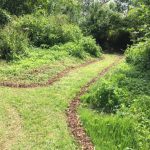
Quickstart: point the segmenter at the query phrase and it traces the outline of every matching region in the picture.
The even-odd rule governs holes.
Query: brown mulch
[[[97,63],[95,62],[99,61],[99,59],[95,59],[97,60],[88,61],[84,63],[74,67],[73,66],[69,67],[58,73],[53,77],[50,79],[45,83],[33,83],[29,84],[25,83],[16,83],[8,81],[0,82],[0,86],[8,87],[17,88],[31,88],[42,87],[51,85],[57,81],[59,81],[59,80],[70,72],[76,69],[87,66],[93,63]]]
[[[92,144],[91,140],[86,133],[85,129],[83,127],[79,118],[77,114],[77,108],[79,107],[80,103],[80,97],[86,93],[91,85],[96,82],[99,78],[104,76],[112,67],[118,64],[118,63],[122,58],[123,57],[119,57],[116,61],[100,72],[97,77],[94,78],[83,87],[82,87],[80,91],[76,96],[71,102],[69,106],[67,111],[66,112],[67,118],[67,122],[70,129],[73,135],[77,141],[81,146],[82,150],[93,150],[95,149],[93,143]]]

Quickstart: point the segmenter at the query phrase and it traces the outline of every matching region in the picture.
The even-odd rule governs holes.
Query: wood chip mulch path
[[[86,133],[85,129],[83,127],[79,118],[77,114],[77,108],[79,107],[80,103],[80,97],[86,93],[91,85],[96,82],[99,78],[104,76],[112,67],[118,64],[118,63],[122,58],[123,57],[119,57],[115,62],[110,65],[100,72],[97,77],[94,78],[83,87],[82,87],[80,91],[76,96],[71,102],[66,112],[67,118],[68,127],[69,127],[73,135],[77,141],[80,145],[82,149],[83,150],[93,150],[95,149],[93,143],[92,144],[91,140]]]

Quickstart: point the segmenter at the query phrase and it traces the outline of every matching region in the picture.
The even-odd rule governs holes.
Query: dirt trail
[[[59,81],[59,80],[70,72],[74,70],[78,69],[82,67],[85,67],[89,65],[97,62],[103,59],[102,57],[101,59],[91,60],[93,61],[88,61],[84,63],[74,67],[69,67],[64,70],[60,72],[50,79],[45,83],[30,83],[32,84],[20,83],[9,82],[3,81],[5,82],[0,82],[0,86],[8,87],[17,88],[30,88],[43,87],[51,85],[57,81]]]
[[[10,121],[8,125],[8,132],[7,132],[5,137],[4,137],[2,142],[0,144],[0,149],[5,150],[10,150],[12,145],[18,140],[21,135],[21,120],[20,116],[19,116],[17,111],[13,108],[9,106],[8,105],[6,109],[7,109],[8,116]]]
[[[83,127],[77,114],[77,108],[79,107],[80,103],[80,97],[86,93],[91,85],[96,82],[99,78],[104,76],[112,67],[118,64],[118,62],[123,58],[121,57],[117,58],[114,62],[115,63],[113,63],[104,69],[99,73],[97,77],[94,78],[84,86],[82,87],[80,91],[76,96],[71,102],[69,106],[67,112],[66,110],[67,118],[68,125],[72,133],[77,141],[81,146],[82,150],[94,150],[94,146],[90,139],[87,135]]]

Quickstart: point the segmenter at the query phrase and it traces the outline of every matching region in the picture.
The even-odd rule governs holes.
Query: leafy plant
[[[132,46],[129,48],[128,49],[126,53],[126,58],[127,62],[132,64],[138,66],[138,67],[146,70],[146,69],[150,69],[150,39],[146,39],[146,41],[145,42],[141,42]]]
[[[38,19],[36,15],[28,15],[21,18],[18,24],[18,28],[22,29],[22,30],[27,32],[32,45],[39,47],[43,45],[47,45],[48,48],[57,44],[63,44],[67,42],[73,42],[78,40],[82,38],[82,32],[78,26],[69,23],[66,16],[62,15],[56,16],[38,16]]]
[[[84,49],[84,51],[85,51],[91,55],[97,57],[99,57],[101,55],[102,49],[101,47],[97,45],[95,39],[94,39],[90,37],[85,37],[81,39],[80,44]]]
[[[0,26],[3,26],[7,24],[11,19],[10,15],[4,10],[2,9],[0,9]]]
[[[22,32],[21,31],[19,32],[10,26],[8,26],[0,32],[0,57],[9,61],[10,60],[19,59],[23,56],[27,55],[28,51],[28,40],[25,34]]]

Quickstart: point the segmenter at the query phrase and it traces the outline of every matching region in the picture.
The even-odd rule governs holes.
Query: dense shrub
[[[78,26],[71,24],[65,24],[63,25],[62,26],[62,36],[61,34],[62,38],[62,42],[65,43],[69,41],[71,41],[75,42],[79,40],[83,37],[82,32]]]
[[[67,42],[73,42],[79,40],[83,36],[81,31],[79,27],[75,25],[70,24],[67,19],[67,17],[63,15],[55,16],[44,16],[44,17],[40,15],[41,16],[33,15],[28,15],[23,17],[19,20],[18,27],[19,28],[20,28],[28,33],[28,36],[30,40],[32,45],[39,47],[43,45],[47,46],[48,47],[54,46],[56,44],[63,44]]]
[[[7,27],[0,32],[0,57],[7,60],[11,60],[18,59],[23,56],[27,54],[27,51],[28,41],[24,33],[20,32],[16,30],[10,26]]]
[[[80,29],[77,25],[70,24],[67,19],[67,17],[63,15],[57,16],[49,16],[45,15],[45,17],[44,17],[39,14],[35,14],[33,15],[27,15],[20,18],[13,19],[15,20],[6,26],[2,32],[1,30],[1,38],[0,43],[1,41],[0,49],[1,53],[1,57],[8,60],[12,60],[20,57],[26,53],[28,46],[28,41],[30,42],[29,44],[38,47],[45,48],[49,49],[47,48],[53,47],[52,49],[56,49],[66,51],[71,55],[76,57],[83,58],[87,56],[85,55],[90,55],[92,56],[99,57],[101,53],[101,49],[100,47],[96,45],[96,41],[93,38],[89,37],[84,37],[81,30]]]
[[[53,50],[66,51],[70,54],[68,55],[71,55],[76,57],[83,58],[81,59],[85,58],[87,54],[84,50],[82,46],[77,43],[73,42],[69,42],[63,45],[59,45],[61,46],[56,45],[53,47],[52,48]]]
[[[15,15],[21,15],[26,13],[30,13],[34,11],[35,7],[39,1],[39,0],[34,1],[28,0],[16,0],[14,3],[14,0],[1,0],[0,3],[1,3],[0,7],[6,10],[12,14]]]
[[[101,47],[97,46],[95,40],[90,37],[85,37],[83,38],[79,41],[73,42],[69,42],[63,45],[58,46],[58,45],[55,46],[51,49],[56,50],[54,49],[59,50],[64,51],[62,50],[69,52],[70,55],[81,58],[85,58],[87,55],[96,56],[94,57],[99,57],[101,54]]]
[[[80,44],[84,49],[84,51],[85,51],[91,55],[94,56],[99,57],[101,55],[101,51],[102,51],[101,47],[97,45],[95,39],[94,39],[90,37],[85,37],[81,39]]]
[[[132,46],[129,48],[128,49],[126,53],[126,58],[127,62],[137,66],[140,68],[145,69],[150,69],[150,39],[147,39],[145,42],[141,42]]]
[[[9,14],[4,10],[0,9],[0,26],[3,26],[9,22],[11,18]]]
[[[141,72],[141,70],[136,70],[133,66],[129,66],[124,64],[114,71],[104,80],[102,80],[96,84],[90,93],[86,94],[83,98],[83,100],[87,102],[91,106],[101,111],[109,113],[113,113],[117,111],[123,107],[129,108],[133,105],[134,101],[139,95],[149,95],[150,93],[149,89],[150,85],[148,81],[150,80],[150,75],[149,77],[150,72],[144,73]]]
[[[120,100],[122,99],[123,95],[125,95],[124,91],[120,88],[119,88],[116,86],[111,82],[103,82],[103,83],[97,86],[96,89],[94,89],[90,95],[86,97],[86,102],[90,104],[93,107],[100,110],[101,111],[108,113],[111,113],[116,112],[117,109],[120,108],[121,102]]]

